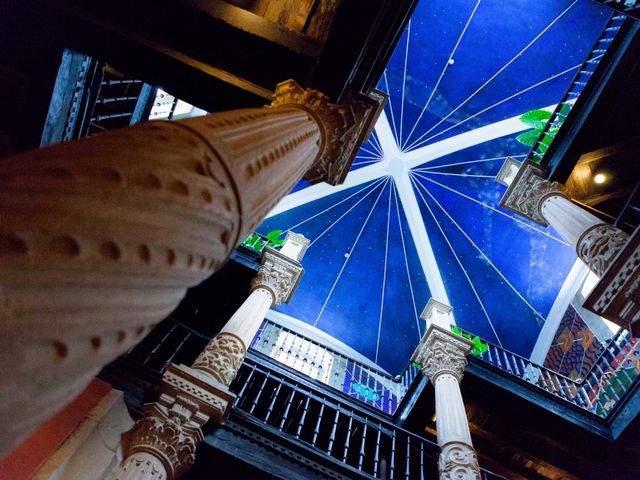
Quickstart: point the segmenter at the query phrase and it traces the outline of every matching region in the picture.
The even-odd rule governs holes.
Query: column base
[[[634,336],[640,335],[640,230],[636,230],[622,249],[613,260],[597,284],[587,298],[583,306],[589,310],[625,328],[630,329]]]
[[[438,463],[440,480],[478,480],[482,479],[476,452],[472,447],[464,443],[458,442],[452,442],[442,445]]]
[[[174,396],[185,396],[198,404],[201,413],[208,417],[208,421],[218,424],[222,424],[226,421],[235,401],[236,397],[225,385],[217,381],[205,373],[184,365],[169,364],[162,379],[161,392]]]

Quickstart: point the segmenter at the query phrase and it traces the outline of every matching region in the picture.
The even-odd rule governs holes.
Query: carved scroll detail
[[[443,445],[440,453],[438,465],[439,469],[439,478],[442,480],[481,480],[480,468],[475,450],[471,447],[463,443],[455,442]]]

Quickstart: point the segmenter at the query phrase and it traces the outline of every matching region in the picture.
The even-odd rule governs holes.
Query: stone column
[[[137,422],[131,430],[123,434],[122,441],[124,460],[116,475],[114,480],[176,480],[194,464],[196,447],[203,439],[202,426],[209,421],[219,424],[224,423],[236,397],[228,388],[235,377],[243,361],[247,349],[270,308],[291,299],[304,271],[299,262],[308,247],[309,240],[300,235],[289,232],[281,251],[268,248],[263,253],[261,267],[252,282],[252,293],[217,335],[209,343],[191,366],[169,364],[159,388],[161,393],[158,402],[145,405],[145,417]]]
[[[472,342],[451,332],[449,317],[451,312],[451,307],[431,298],[420,317],[427,321],[428,328],[411,360],[421,365],[422,374],[429,378],[435,389],[437,438],[441,451],[439,458],[439,479],[444,480],[481,480],[481,475],[476,453],[472,443],[464,405],[459,385],[467,362],[466,357],[473,347]]]
[[[545,179],[545,170],[529,161],[522,164],[514,178],[506,172],[513,169],[513,161],[508,160],[498,176],[498,180],[508,179],[508,188],[500,203],[503,207],[543,226],[551,225],[576,251],[578,256],[601,280],[583,305],[598,314],[626,328],[640,331],[630,324],[640,321],[640,232],[636,231],[632,238],[618,228],[605,222],[569,200],[562,185]]]
[[[0,165],[0,420],[4,433],[0,440],[0,457],[77,394],[101,367],[137,343],[151,328],[175,308],[189,287],[202,282],[222,265],[239,242],[258,225],[266,214],[305,174],[311,181],[341,182],[349,167],[368,121],[356,122],[376,110],[370,105],[332,105],[321,92],[302,89],[291,80],[278,85],[271,107],[225,112],[173,122],[150,122],[1,159]]]
[[[616,227],[604,222],[567,198],[563,185],[546,180],[544,170],[532,162],[525,162],[511,181],[508,189],[499,205],[543,226],[551,225],[567,243],[575,249],[578,256],[597,275],[602,276],[608,267],[627,241],[628,235]]]

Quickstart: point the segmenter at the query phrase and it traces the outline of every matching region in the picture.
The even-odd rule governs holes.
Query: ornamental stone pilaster
[[[441,451],[439,458],[439,475],[441,480],[480,480],[480,469],[475,451],[473,447],[464,405],[459,385],[467,362],[467,355],[473,347],[472,342],[451,332],[448,317],[451,311],[449,306],[431,298],[422,316],[428,323],[428,329],[413,355],[412,360],[421,366],[421,370],[434,386],[436,401],[436,420],[437,438]]]

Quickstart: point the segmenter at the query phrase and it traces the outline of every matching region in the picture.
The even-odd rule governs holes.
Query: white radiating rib
[[[395,183],[393,184],[394,190],[394,194],[399,228],[403,250],[406,270],[414,312],[417,329],[418,336],[418,340],[422,339],[421,338],[421,332],[419,320],[413,288],[409,269],[408,256],[407,254],[404,236],[402,229],[402,224],[399,209],[399,204],[400,200],[395,187]]]
[[[383,77],[385,82],[385,86],[388,94],[388,99],[387,103],[389,107],[390,111],[391,123],[394,133],[394,137],[396,138],[396,142],[397,144],[398,133],[396,128],[394,116],[392,103],[391,96],[392,96],[389,88],[386,68],[383,72]]]
[[[461,227],[429,191],[426,188],[425,191],[432,199],[449,219],[458,229],[463,235],[480,254],[491,266],[513,291],[534,313],[540,320],[536,319],[538,326],[542,326],[545,320],[543,316],[531,305],[509,281],[496,266]]]
[[[381,156],[376,152],[374,152],[367,149],[363,146],[361,146],[360,149],[361,150],[369,154],[374,156],[374,157],[378,158]]]
[[[460,104],[442,119],[419,137],[407,148],[410,149],[414,148],[414,145],[445,121],[452,115],[468,102],[503,71],[507,68],[527,50],[563,16],[576,4],[578,0],[575,0],[562,12],[519,52],[484,83]]]
[[[345,260],[322,306],[320,311],[317,316],[312,326],[316,326],[327,305],[336,286],[339,281],[342,274],[364,230],[376,206],[384,189],[383,187],[378,195],[369,213],[364,221],[362,226],[356,238],[349,251],[349,256]],[[388,181],[390,177],[387,177],[386,179],[385,186]]]
[[[391,197],[393,182],[390,182],[389,187],[387,218],[384,265],[382,286],[381,291],[381,298],[378,329],[377,335],[376,350],[374,362],[377,363],[378,361],[379,346],[384,306],[384,299],[386,286],[387,264],[388,260],[389,240],[390,213],[391,207]]]
[[[348,214],[359,204],[381,185],[385,186],[385,182],[379,181],[374,188],[373,188],[352,206],[333,222],[322,232],[310,243],[309,247],[313,246],[317,241],[343,218]]]
[[[417,186],[422,187],[426,192],[426,188],[421,183],[416,181],[410,173],[410,177],[414,187],[433,218],[435,223],[453,254],[453,255],[464,274],[475,296],[478,301],[483,312],[496,338],[497,343],[502,347],[503,346],[480,297],[475,288],[466,270],[462,264],[443,229],[440,225],[435,215]]]
[[[484,178],[495,179],[495,175],[484,175],[474,174],[456,173],[442,172],[432,171],[428,171],[424,173],[426,173],[435,175],[452,176],[466,177],[479,178]]]
[[[285,233],[296,228],[301,225],[331,210],[336,207],[345,202],[356,195],[369,188],[373,189],[378,184],[384,180],[381,178],[374,182],[365,186],[347,197],[332,205],[318,213],[317,213],[310,217],[285,230]]]
[[[358,155],[354,158],[358,159],[373,160],[379,161],[381,157],[375,156],[362,155]]]
[[[533,230],[542,235],[544,235],[566,246],[570,246],[567,243],[560,239],[523,221],[516,217],[508,214],[494,207],[456,190],[415,172],[415,175],[461,196],[465,198],[481,205],[512,220],[517,222]],[[427,174],[432,172],[423,172]]]
[[[379,160],[370,160],[366,161],[357,161],[359,162],[354,161],[352,165],[353,166],[360,166],[373,164],[379,162]]]
[[[424,114],[438,87],[457,49],[481,1],[482,0],[478,0],[465,25],[449,57],[445,63],[445,65],[431,93],[421,111],[408,136],[407,137],[406,142],[401,143],[401,150],[404,151],[406,145],[409,141],[419,122]]]
[[[369,142],[375,149],[381,157],[384,156],[383,150],[379,140],[377,137],[376,131],[374,128],[371,132],[369,139]]]
[[[398,145],[402,145],[403,129],[404,108],[405,92],[407,69],[408,55],[410,39],[411,31],[411,20],[409,20],[407,28],[407,38],[405,50],[404,68],[402,86],[401,104],[400,119],[400,123],[399,136],[397,141]]]
[[[418,147],[427,143],[434,138],[482,114],[489,110],[498,106],[503,103],[508,101],[528,91],[565,74],[572,70],[578,69],[583,64],[578,64],[541,81],[522,90],[500,101],[493,104],[455,124],[419,142],[412,145]]]
[[[491,161],[504,160],[509,157],[516,158],[522,157],[526,157],[526,153],[521,155],[512,155],[500,157],[495,157],[486,159],[482,159],[466,161],[459,162],[448,164],[434,166],[420,167],[412,169],[415,171],[420,171],[429,172],[434,169],[450,167],[454,166],[463,165],[474,163],[488,162]]]

